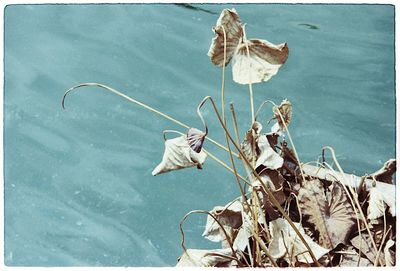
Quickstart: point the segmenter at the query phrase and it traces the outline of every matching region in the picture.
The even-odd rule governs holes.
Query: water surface
[[[179,223],[184,214],[193,209],[211,209],[216,205],[223,205],[240,194],[233,176],[212,160],[207,160],[203,170],[189,169],[153,177],[150,172],[160,162],[164,149],[162,135],[163,129],[175,129],[186,132],[178,126],[120,98],[98,89],[84,89],[69,96],[63,112],[60,102],[64,91],[73,85],[83,82],[98,82],[109,85],[157,108],[192,126],[202,127],[194,109],[204,96],[209,95],[219,99],[221,70],[213,66],[206,55],[213,35],[211,29],[223,7],[235,7],[245,23],[248,37],[266,39],[274,43],[289,42],[290,57],[278,74],[267,83],[254,86],[256,107],[266,98],[278,102],[287,97],[294,106],[294,115],[290,130],[301,160],[305,162],[317,160],[323,146],[333,146],[344,170],[361,175],[375,171],[387,160],[395,156],[394,23],[394,7],[387,5],[198,5],[193,8],[171,5],[141,5],[10,5],[5,10],[5,86],[4,94],[5,156],[5,264],[16,266],[173,266],[181,253]],[[242,136],[248,128],[250,120],[248,92],[247,87],[233,83],[230,66],[227,70],[226,102],[234,101]],[[187,248],[210,248],[218,246],[201,238],[205,216],[195,215],[184,224]],[[211,136],[223,143],[223,134],[210,107],[205,109]],[[207,148],[226,161],[229,157],[207,142]],[[269,108],[260,116],[264,126],[268,130]]]

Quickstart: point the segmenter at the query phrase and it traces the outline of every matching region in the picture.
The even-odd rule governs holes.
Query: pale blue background
[[[279,102],[285,97],[293,102],[294,114],[291,132],[302,162],[316,160],[323,145],[333,146],[344,169],[360,175],[378,169],[386,160],[395,157],[394,25],[394,6],[385,5],[196,5],[216,14],[172,5],[143,5],[12,5],[5,8],[5,86],[4,113],[5,135],[5,261],[6,265],[51,266],[99,265],[109,266],[172,266],[181,253],[179,223],[184,214],[193,209],[210,209],[216,205],[222,205],[239,195],[234,178],[211,159],[207,160],[203,170],[190,169],[152,177],[151,172],[161,159],[163,152],[162,129],[181,129],[172,123],[99,89],[86,89],[69,96],[64,112],[60,104],[63,92],[74,84],[94,81],[110,85],[175,117],[192,126],[201,127],[194,108],[205,95],[212,95],[218,100],[221,70],[211,64],[206,54],[213,36],[211,29],[223,7],[235,7],[246,24],[248,38],[264,38],[274,43],[289,42],[290,57],[277,76],[267,83],[254,86],[256,107],[266,98]],[[249,127],[248,87],[232,83],[229,66],[227,70],[226,100],[235,102],[242,136]],[[205,216],[195,215],[185,224],[187,247],[206,248],[218,246],[201,238]],[[208,107],[206,111],[211,136],[223,143],[223,133]],[[206,142],[206,147],[227,161],[229,157]],[[260,118],[267,130],[268,108]],[[303,24],[315,25],[319,29],[312,29]]]

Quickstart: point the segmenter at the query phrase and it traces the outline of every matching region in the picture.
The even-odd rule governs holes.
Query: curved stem
[[[269,103],[273,104],[273,102],[269,100],[264,100],[266,101],[263,101],[257,110],[255,114],[255,120],[257,120],[258,115],[263,107],[264,107],[265,104]]]
[[[127,100],[140,106],[169,120],[175,123],[184,128],[188,129],[191,128],[187,125],[164,113],[150,106],[130,97],[113,88],[110,87],[99,83],[83,83],[72,87],[65,92],[62,99],[62,106],[64,110],[65,108],[65,100],[67,95],[73,91],[80,88],[84,87],[88,87],[92,86],[101,88],[113,93]],[[209,141],[213,144],[226,151],[228,151],[228,149],[224,146],[211,138],[207,136],[206,139]],[[238,158],[238,154],[234,153],[232,154]]]
[[[180,229],[182,237],[181,245],[183,249],[185,252],[186,254],[186,250],[187,250],[184,244],[185,238],[184,232],[183,229],[183,225],[184,221],[188,218],[188,216],[194,213],[206,214],[213,218],[216,223],[217,221],[217,223],[222,230],[228,243],[233,255],[236,256],[236,255],[235,251],[233,247],[232,240],[230,240],[230,238],[223,226],[215,216],[208,211],[204,210],[193,210],[189,212],[183,217],[183,218],[180,223]],[[238,258],[237,261],[239,262]]]
[[[174,130],[165,130],[161,133],[163,133],[163,137],[165,142],[167,140],[166,135],[166,133],[175,133],[180,135],[184,135],[184,134],[178,131]]]

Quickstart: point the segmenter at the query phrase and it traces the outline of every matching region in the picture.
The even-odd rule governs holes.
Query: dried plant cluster
[[[232,173],[241,195],[224,206],[215,206],[212,211],[194,210],[185,215],[180,224],[184,252],[178,261],[177,266],[251,267],[358,266],[393,266],[395,262],[395,188],[392,177],[396,169],[396,161],[392,159],[386,162],[383,168],[374,173],[360,177],[344,173],[335,156],[334,150],[329,147],[323,147],[321,160],[312,165],[301,163],[289,132],[288,127],[292,120],[292,103],[285,99],[279,105],[267,100],[254,112],[252,84],[264,82],[275,76],[288,57],[288,47],[286,43],[275,45],[265,40],[247,39],[245,29],[235,9],[224,9],[213,29],[215,34],[208,53],[212,63],[222,68],[221,104],[219,109],[212,97],[206,96],[197,107],[197,113],[204,124],[204,131],[189,126],[165,114],[110,87],[96,83],[85,83],[69,89],[64,95],[62,105],[67,94],[80,87],[95,86],[105,89],[172,121],[187,129],[185,133],[168,130],[164,132],[165,150],[160,164],[151,173],[155,175],[191,167],[203,168],[206,159],[210,157]],[[232,61],[233,81],[249,86],[251,118],[250,128],[240,140],[234,105],[230,104],[230,118],[225,116],[225,67]],[[193,213],[207,214],[207,219],[203,236],[210,241],[220,243],[222,248],[211,250],[189,249],[185,248],[183,223]],[[207,125],[200,110],[209,101],[225,134],[225,144],[219,143],[209,137]],[[222,149],[229,156],[230,165],[204,149],[206,140]],[[271,118],[268,122],[258,121],[257,117],[265,105],[272,105]],[[272,121],[275,122],[266,133],[261,130]],[[179,135],[167,140],[166,133],[174,133]],[[326,160],[326,152],[330,153],[330,164]]]

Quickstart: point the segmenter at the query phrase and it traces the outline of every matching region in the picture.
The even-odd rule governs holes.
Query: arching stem
[[[62,106],[65,110],[65,100],[68,94],[75,90],[80,88],[93,86],[94,87],[98,87],[104,89],[117,95],[131,102],[140,106],[169,120],[177,124],[182,127],[183,127],[187,129],[191,128],[189,126],[162,112],[150,106],[130,97],[113,88],[110,87],[99,83],[83,83],[72,87],[65,92],[62,99]],[[226,147],[211,138],[207,136],[206,139],[218,147],[226,151],[229,151]],[[238,158],[238,154],[234,153],[232,154]]]

